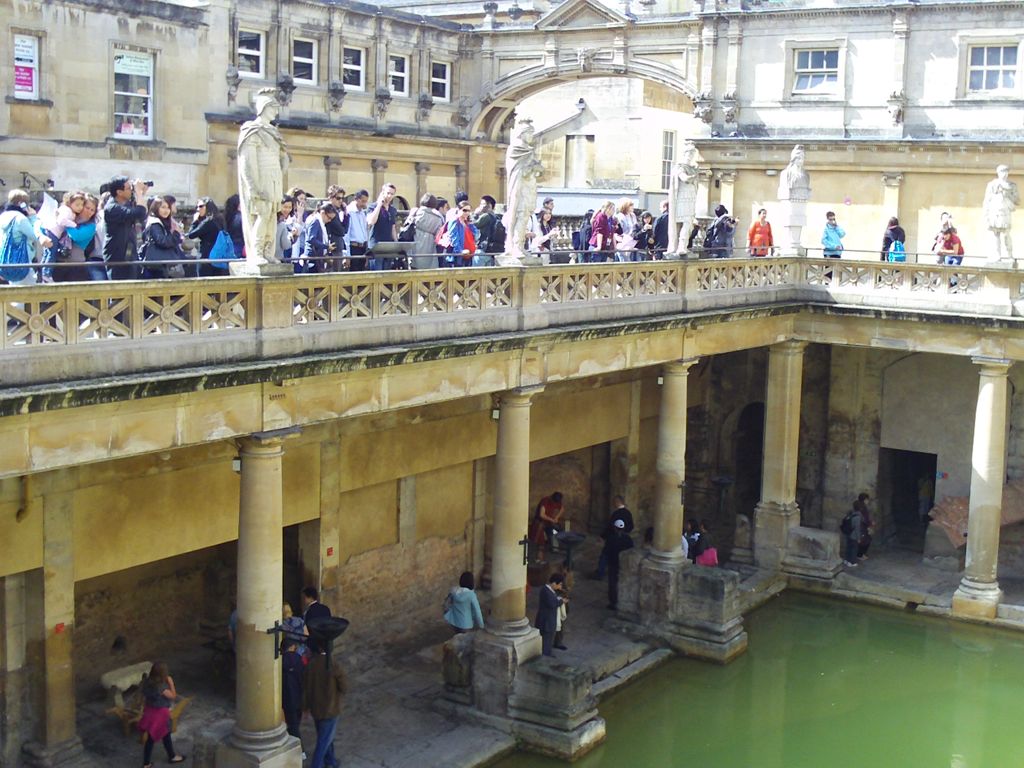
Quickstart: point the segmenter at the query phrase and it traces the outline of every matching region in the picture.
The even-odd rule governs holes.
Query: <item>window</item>
[[[365,90],[365,58],[366,54],[365,49],[357,48],[343,47],[343,82],[346,88],[350,88],[356,90]]]
[[[409,81],[408,77],[409,65],[409,57],[401,55],[388,55],[388,86],[391,93],[397,95],[407,96],[409,92]]]
[[[39,60],[40,40],[36,35],[14,34],[14,95],[15,99],[34,100],[40,99],[39,76]]]
[[[800,50],[794,51],[795,57],[793,92],[800,94],[836,94],[838,90],[839,60],[839,49],[818,49],[816,50]]]
[[[238,33],[237,46],[237,67],[241,76],[259,78],[264,76],[264,33],[240,29]]]
[[[123,51],[116,51],[114,55],[114,135],[121,138],[138,139],[152,139],[153,54]]]
[[[297,38],[292,41],[292,75],[295,82],[305,84],[317,84],[317,41]]]
[[[442,101],[450,101],[450,65],[446,63],[431,62],[431,96],[435,99]]]
[[[671,189],[673,165],[675,156],[676,134],[674,131],[663,131],[661,174],[661,188],[666,190]]]
[[[969,50],[968,77],[968,92],[976,92],[1009,91],[1015,89],[1018,58],[1018,45],[993,45],[991,46],[972,46]]]

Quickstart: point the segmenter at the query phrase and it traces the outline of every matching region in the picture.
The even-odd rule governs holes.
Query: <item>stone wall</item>
[[[831,349],[830,345],[810,344],[805,348],[801,402],[800,435],[797,480],[797,502],[800,508],[802,527],[821,528],[823,524],[825,460],[829,419],[828,414],[829,384],[831,361]]]

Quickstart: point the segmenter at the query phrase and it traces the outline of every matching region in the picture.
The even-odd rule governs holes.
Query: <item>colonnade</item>
[[[287,735],[281,716],[280,664],[274,657],[275,636],[266,632],[279,619],[283,570],[282,537],[283,511],[282,459],[286,440],[298,429],[250,435],[238,441],[241,467],[238,549],[236,727],[218,759],[218,765],[298,765],[299,743]],[[534,646],[521,640],[535,634],[526,613],[527,570],[523,543],[529,524],[530,411],[533,398],[544,390],[539,386],[508,391],[499,398],[491,553],[492,604],[486,632],[494,641],[514,643],[518,649]],[[996,576],[1005,470],[1010,359],[974,358],[980,372],[973,444],[969,523],[965,574],[952,602],[953,614],[979,618],[994,618],[1001,595]],[[42,739],[30,764],[58,763],[54,753],[81,751],[74,724],[74,699],[71,653],[74,613],[71,493],[58,483],[44,477],[42,491],[36,498],[43,518],[44,552],[41,617],[47,630],[43,650],[47,703]],[[787,341],[773,345],[769,350],[761,498],[755,512],[755,556],[759,566],[777,570],[785,556],[789,531],[799,523],[796,489],[804,342]],[[688,373],[697,359],[684,359],[665,364],[661,373],[661,401],[658,422],[652,562],[663,568],[686,568],[679,541],[683,530]],[[518,657],[520,662],[539,651],[538,647]]]

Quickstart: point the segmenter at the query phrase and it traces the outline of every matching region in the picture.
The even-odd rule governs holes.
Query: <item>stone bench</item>
[[[130,688],[139,686],[152,669],[152,662],[146,661],[112,670],[102,675],[99,681],[102,687],[111,694],[114,707],[124,708],[124,695]]]
[[[105,713],[114,716],[120,720],[125,736],[130,736],[133,728],[137,726],[142,717],[143,703],[141,692],[137,692],[126,705],[110,707]],[[192,697],[179,697],[170,710],[171,732],[176,732],[179,718],[192,699]],[[142,734],[141,739],[145,741],[146,735]]]

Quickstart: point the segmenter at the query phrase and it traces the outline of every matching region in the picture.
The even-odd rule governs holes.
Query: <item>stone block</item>
[[[565,731],[528,722],[516,722],[512,731],[528,751],[551,756],[564,760],[576,760],[603,742],[606,736],[606,724],[602,717],[594,717],[573,730]]]
[[[504,716],[508,714],[508,701],[520,666],[530,659],[541,655],[541,644],[540,635],[534,628],[522,635],[511,637],[496,636],[489,632],[477,633],[473,640],[473,668],[471,673],[473,702],[478,709],[485,713]]]
[[[288,736],[283,744],[269,749],[254,751],[242,750],[234,744],[230,737],[217,746],[215,760],[215,768],[302,768],[302,744],[297,738]]]
[[[783,504],[762,501],[755,507],[754,538],[754,552],[756,564],[762,568],[778,570],[785,557],[789,531],[800,524],[800,515],[798,506],[794,503]]]
[[[789,530],[785,557],[782,563],[782,568],[786,573],[814,579],[829,580],[834,578],[841,568],[840,549],[840,535],[836,532],[798,526]]]
[[[472,696],[472,680],[473,638],[472,634],[459,634],[444,643],[443,648],[442,668],[445,693],[446,697],[461,703],[470,703]]]
[[[572,730],[597,716],[596,701],[592,694],[592,674],[589,669],[558,663],[553,658],[541,656],[522,666],[516,676],[508,703],[509,714],[518,720],[533,722],[564,731]]]

